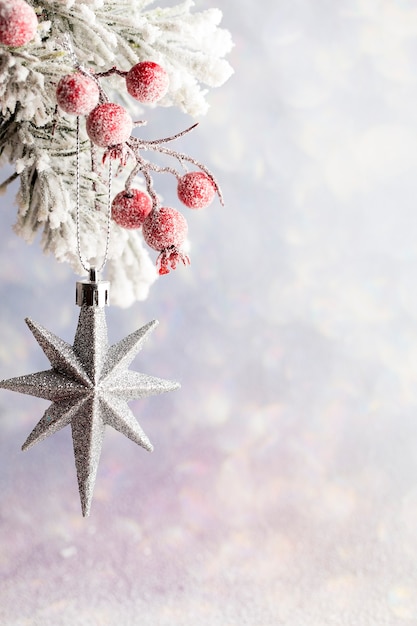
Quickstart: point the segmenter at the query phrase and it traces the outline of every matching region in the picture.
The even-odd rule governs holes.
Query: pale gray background
[[[211,111],[194,135],[186,138],[180,146],[217,172],[228,204],[189,214],[192,265],[158,281],[146,303],[108,311],[109,334],[115,341],[155,316],[161,323],[134,366],[143,372],[181,381],[182,391],[131,404],[140,422],[156,447],[151,456],[115,432],[107,431],[90,519],[81,519],[69,428],[23,454],[19,448],[47,405],[44,401],[1,392],[0,624],[7,626],[352,626],[417,625],[417,4],[406,0],[233,0],[223,3],[224,21],[237,43],[230,59],[237,73],[224,87],[210,95]],[[24,322],[28,315],[71,342],[79,312],[73,304],[74,278],[70,269],[40,255],[37,245],[28,247],[10,232],[14,220],[13,193],[2,199],[0,376],[6,378],[48,367]],[[148,128],[157,127],[156,137],[179,130],[190,122],[183,114],[158,109],[150,115]],[[204,0],[197,3],[198,9],[222,4]]]

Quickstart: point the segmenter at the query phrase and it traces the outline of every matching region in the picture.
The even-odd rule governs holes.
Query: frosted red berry
[[[152,210],[146,218],[143,224],[143,235],[146,242],[150,247],[158,251],[173,246],[180,247],[186,238],[188,230],[188,226],[186,221],[182,214],[174,208],[166,207],[162,207],[157,210]]]
[[[177,193],[180,200],[183,204],[192,209],[200,209],[208,206],[212,201],[216,192],[215,187],[211,179],[205,173],[196,171],[197,172],[190,172],[181,177],[178,181]]]
[[[126,76],[126,85],[128,93],[134,98],[140,102],[149,104],[157,102],[167,93],[169,85],[169,78],[167,73],[159,64],[149,61],[145,61],[137,64],[130,69]]]
[[[62,77],[57,86],[56,93],[57,102],[60,108],[65,112],[69,114],[80,115],[87,115],[97,106],[99,99],[99,88],[96,82],[88,76],[80,72],[76,72]]]
[[[160,252],[156,262],[157,267],[159,274],[165,274],[169,273],[170,269],[175,269],[180,260],[184,265],[190,263],[189,257],[179,249],[187,236],[188,228],[185,218],[175,209],[168,207],[163,207],[158,210],[152,210],[144,221],[142,229],[145,241],[152,248]]]
[[[145,219],[152,209],[152,200],[148,194],[140,190],[131,188],[129,191],[123,191],[117,194],[113,200],[111,210],[111,214],[114,221],[120,226],[127,229],[136,229],[141,227]]]
[[[131,117],[124,107],[115,103],[103,103],[95,107],[90,113],[87,118],[86,127],[88,136],[95,145],[102,147],[114,146],[126,142],[130,137],[133,127],[133,122]]]
[[[15,47],[23,46],[34,38],[37,30],[38,22],[36,14],[34,10],[28,3],[23,0],[0,0],[0,43],[6,46]]]

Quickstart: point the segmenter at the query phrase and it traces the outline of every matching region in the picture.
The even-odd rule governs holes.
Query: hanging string
[[[96,267],[89,264],[82,254],[81,245],[81,208],[80,189],[81,185],[80,162],[80,117],[77,115],[76,122],[76,223],[77,245],[77,251],[78,257],[83,268],[90,276],[103,270],[108,259],[111,229],[111,207],[112,185],[112,168],[111,159],[109,159],[108,181],[107,188],[107,208],[106,239],[103,260],[100,266]]]
[[[83,255],[81,248],[81,204],[80,189],[81,185],[80,160],[80,117],[77,115],[76,122],[76,224],[77,252],[79,260],[83,268],[90,276],[90,280],[95,279],[97,273],[101,272],[104,268],[108,259],[111,227],[111,206],[112,184],[112,166],[110,158],[109,160],[107,192],[107,213],[106,236],[105,246],[103,260],[99,267],[90,265]],[[63,47],[69,55],[75,68],[90,77],[96,82],[100,89],[100,100],[107,100],[101,88],[98,79],[81,65],[73,48],[69,34],[65,33],[62,39],[61,43]]]

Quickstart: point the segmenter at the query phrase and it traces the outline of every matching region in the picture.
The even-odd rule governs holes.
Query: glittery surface
[[[1,390],[0,395],[0,624],[7,626],[414,626],[417,622],[417,114],[417,3],[407,0],[281,0],[209,2],[197,0],[198,9],[220,6],[236,43],[231,59],[236,73],[225,86],[210,93],[210,113],[180,147],[208,165],[219,179],[227,205],[187,212],[192,264],[160,278],[152,287],[149,300],[126,309],[108,308],[107,319],[110,344],[156,317],[161,323],[131,369],[181,381],[181,389],[129,405],[154,445],[150,455],[111,428],[106,429],[90,518],[81,517],[69,427],[23,453],[19,446],[50,402]],[[0,240],[0,378],[46,369],[49,364],[21,320],[28,314],[72,344],[75,331],[72,273],[11,234],[15,213],[12,193],[2,197]],[[172,109],[155,107],[142,134],[166,136],[190,122]],[[165,204],[179,207],[171,180],[160,190]]]
[[[24,444],[24,450],[71,423],[75,460],[83,516],[89,516],[103,440],[105,425],[110,425],[139,445],[150,451],[154,448],[138,424],[128,406],[127,401],[141,398],[177,389],[179,384],[126,370],[157,322],[151,322],[115,345],[109,347],[104,307],[82,306],[73,347],[29,319],[28,325],[52,365],[52,370],[19,377],[0,382],[0,387],[53,401]]]

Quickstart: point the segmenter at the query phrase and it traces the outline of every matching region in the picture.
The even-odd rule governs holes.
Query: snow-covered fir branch
[[[73,59],[64,46],[65,36],[69,34],[75,54],[82,67],[95,74],[115,66],[126,72],[139,61],[153,61],[163,66],[169,76],[169,92],[157,103],[164,106],[177,106],[192,116],[203,115],[208,109],[206,98],[207,88],[221,86],[229,77],[233,70],[224,58],[233,46],[229,32],[219,27],[222,15],[218,8],[193,13],[193,2],[189,0],[168,8],[152,7],[153,2],[148,0],[26,0],[36,11],[38,22],[36,35],[28,44],[16,47],[0,45],[0,161],[12,163],[19,181],[16,233],[31,242],[40,230],[43,251],[55,255],[58,260],[68,262],[81,274],[80,262],[77,253],[76,210],[74,185],[76,157],[76,118],[56,109],[56,86],[61,77],[74,71]],[[123,229],[113,222],[108,261],[108,277],[113,280],[112,301],[125,307],[137,299],[146,298],[150,284],[156,279],[156,271],[144,246],[140,231]],[[103,233],[106,227],[106,172],[92,171],[89,140],[82,126],[80,140],[81,248],[88,259],[100,258],[103,253]]]

